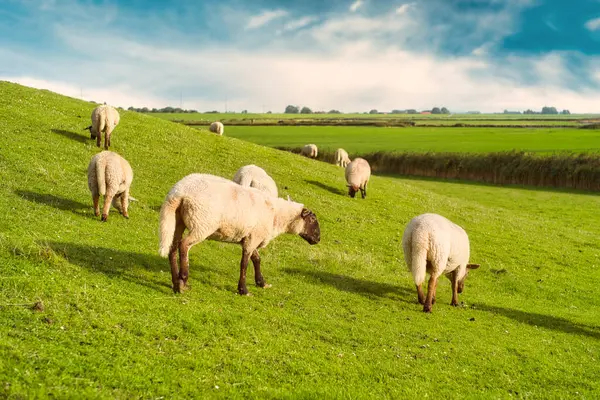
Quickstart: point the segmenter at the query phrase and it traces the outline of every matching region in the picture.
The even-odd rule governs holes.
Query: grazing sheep
[[[161,208],[159,230],[160,243],[159,254],[164,257],[169,256],[172,275],[173,289],[176,293],[186,289],[189,272],[189,251],[192,246],[207,239],[217,241],[241,244],[243,250],[240,266],[240,276],[238,284],[238,293],[244,295],[248,294],[246,283],[246,271],[249,259],[253,262],[255,273],[255,281],[258,287],[268,287],[261,273],[258,249],[265,247],[269,242],[282,233],[297,234],[311,244],[320,242],[320,230],[318,220],[314,213],[301,204],[270,196],[255,188],[244,187],[224,178],[206,174],[192,174],[183,178],[171,188]],[[189,230],[187,236],[182,239],[185,228]],[[179,251],[179,269],[177,263],[177,251]]]
[[[129,192],[133,177],[133,172],[129,163],[122,157],[116,153],[109,151],[103,151],[92,157],[88,167],[88,186],[92,194],[95,215],[100,216],[99,205],[99,196],[104,194],[105,198],[101,220],[106,221],[108,217],[109,210],[111,202],[121,213],[126,218],[128,218]]]
[[[102,132],[105,132],[104,147],[107,151],[110,145],[111,135],[113,130],[118,124],[120,120],[119,112],[114,108],[105,104],[99,106],[94,109],[91,116],[92,123],[93,124],[83,130],[90,130],[90,139],[96,139],[96,143],[97,147],[100,147]]]
[[[344,167],[345,168],[351,161],[349,158],[348,154],[344,149],[340,148],[338,148],[335,153],[335,164],[338,166]]]
[[[317,158],[318,150],[316,145],[314,144],[308,144],[303,147],[301,151],[301,155],[311,158]]]
[[[245,187],[253,187],[262,191],[274,197],[278,197],[278,190],[275,182],[263,169],[255,165],[247,165],[240,168],[233,177],[233,181]]]
[[[217,121],[212,123],[211,124],[209,130],[214,133],[218,134],[219,135],[223,135],[224,133],[224,126],[221,122]]]
[[[438,276],[444,274],[452,281],[452,298],[451,305],[458,306],[458,293],[462,293],[469,269],[479,268],[479,264],[469,264],[470,250],[469,239],[464,229],[438,214],[422,214],[412,219],[408,224],[404,232],[402,243],[405,260],[412,273],[417,290],[419,303],[424,305],[423,312],[430,312],[435,301]],[[428,285],[427,298],[423,294],[422,285],[426,277],[426,273],[430,273],[430,279]]]
[[[366,198],[366,191],[368,182],[370,178],[371,170],[368,162],[362,158],[356,158],[345,167],[345,176],[349,190],[350,197],[354,198],[357,191],[360,190],[362,198]]]

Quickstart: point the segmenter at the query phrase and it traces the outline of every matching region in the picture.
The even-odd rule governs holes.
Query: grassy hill
[[[594,195],[379,177],[373,177],[367,200],[345,197],[345,184],[341,168],[225,136],[220,137],[146,115],[123,111],[110,148],[127,158],[134,170],[132,193],[139,201],[131,205],[129,221],[112,210],[107,224],[94,217],[85,174],[89,160],[98,151],[85,130],[93,104],[0,81],[0,393],[5,397],[116,398],[293,398],[390,398],[426,396],[440,398],[593,398],[600,389],[600,292],[599,197]],[[193,247],[190,257],[190,291],[178,296],[171,292],[168,261],[158,257],[158,210],[169,188],[187,173],[202,172],[231,177],[240,166],[252,163],[262,166],[276,179],[282,197],[287,195],[313,209],[321,224],[322,243],[312,247],[298,237],[280,236],[262,252],[263,275],[273,287],[265,290],[248,285],[253,297],[235,295],[241,248],[211,241]],[[405,225],[414,216],[424,212],[439,212],[463,226],[471,236],[472,260],[483,266],[469,275],[459,308],[450,307],[450,283],[441,281],[432,315],[422,313],[399,245]],[[40,300],[44,310],[31,309]]]

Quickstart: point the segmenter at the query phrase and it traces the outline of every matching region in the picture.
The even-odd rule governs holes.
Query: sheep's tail
[[[183,199],[183,198],[179,196],[177,197],[168,197],[163,204],[160,211],[159,224],[159,235],[160,239],[159,248],[159,254],[163,257],[167,257],[169,253],[174,237],[177,220],[176,219],[176,212],[180,205]]]
[[[426,276],[427,258],[428,249],[426,243],[414,243],[412,232],[411,232],[409,237],[403,237],[403,248],[406,262],[413,276],[414,281],[417,286],[422,284],[425,280]]]
[[[106,179],[105,181],[106,173],[106,160],[102,160],[96,164],[96,172],[98,191],[100,195],[104,196],[106,193]]]
[[[108,114],[106,108],[103,108],[98,114],[97,120],[98,128],[97,130],[98,134],[105,131],[104,130],[107,124]]]

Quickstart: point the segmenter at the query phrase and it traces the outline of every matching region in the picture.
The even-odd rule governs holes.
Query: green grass
[[[225,135],[271,147],[283,146],[290,147],[298,147],[313,142],[321,149],[334,150],[341,146],[350,153],[361,154],[378,151],[449,152],[492,152],[518,150],[546,153],[561,151],[584,152],[600,152],[600,130],[558,129],[545,128],[535,129],[487,128],[389,128],[367,127],[272,127],[226,126]]]
[[[98,151],[84,131],[93,105],[51,93],[0,82],[0,266],[0,392],[4,397],[113,398],[484,398],[595,398],[600,388],[600,304],[599,273],[600,197],[588,194],[507,188],[373,176],[367,200],[346,197],[341,168],[226,137],[221,137],[140,114],[125,112],[112,136],[113,149],[130,161],[135,173],[131,194],[140,201],[132,204],[128,221],[112,210],[107,224],[93,216],[85,172],[90,158]],[[263,251],[263,272],[272,289],[249,287],[254,297],[236,296],[240,246],[206,241],[191,251],[191,291],[176,296],[171,292],[168,262],[157,256],[158,209],[171,185],[190,172],[205,172],[231,177],[239,166],[251,163],[262,165],[277,181],[282,195],[304,203],[316,213],[321,223],[322,242],[312,247],[297,237],[281,236]],[[449,282],[441,282],[432,315],[422,313],[400,247],[401,234],[410,218],[424,212],[439,212],[465,227],[472,239],[472,260],[483,266],[469,275],[460,308],[451,308]],[[40,299],[46,305],[43,312],[32,311],[29,306]]]

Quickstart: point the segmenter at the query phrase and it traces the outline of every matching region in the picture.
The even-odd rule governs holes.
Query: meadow
[[[592,194],[373,176],[367,200],[348,198],[341,168],[238,139],[234,127],[222,137],[146,115],[123,111],[110,148],[128,159],[135,171],[131,194],[139,200],[131,205],[127,221],[113,209],[106,224],[94,216],[86,176],[89,159],[99,151],[85,130],[94,104],[0,81],[0,266],[0,393],[7,398],[416,398],[595,398],[600,388],[600,304],[599,273],[600,197]],[[158,210],[169,188],[186,174],[201,171],[231,178],[240,166],[252,163],[262,166],[277,181],[281,195],[303,203],[315,212],[321,224],[321,243],[311,247],[298,237],[280,236],[262,252],[263,275],[273,287],[265,290],[249,285],[252,297],[236,295],[240,247],[210,241],[195,246],[190,253],[190,292],[172,294],[168,261],[158,256]],[[441,280],[432,314],[423,313],[404,262],[400,242],[406,222],[423,211],[441,213],[464,227],[471,238],[472,260],[483,266],[469,275],[458,309],[450,306],[450,282]],[[595,148],[594,136],[579,138]]]
[[[270,147],[300,147],[308,143],[316,143],[319,149],[334,151],[340,146],[353,154],[364,154],[377,151],[397,152],[401,151],[422,152],[464,152],[480,153],[519,150],[540,153],[565,152],[589,152],[596,153],[600,151],[600,130],[547,128],[534,129],[530,128],[411,128],[345,127],[329,126],[309,127],[271,127],[225,126],[226,135]]]

